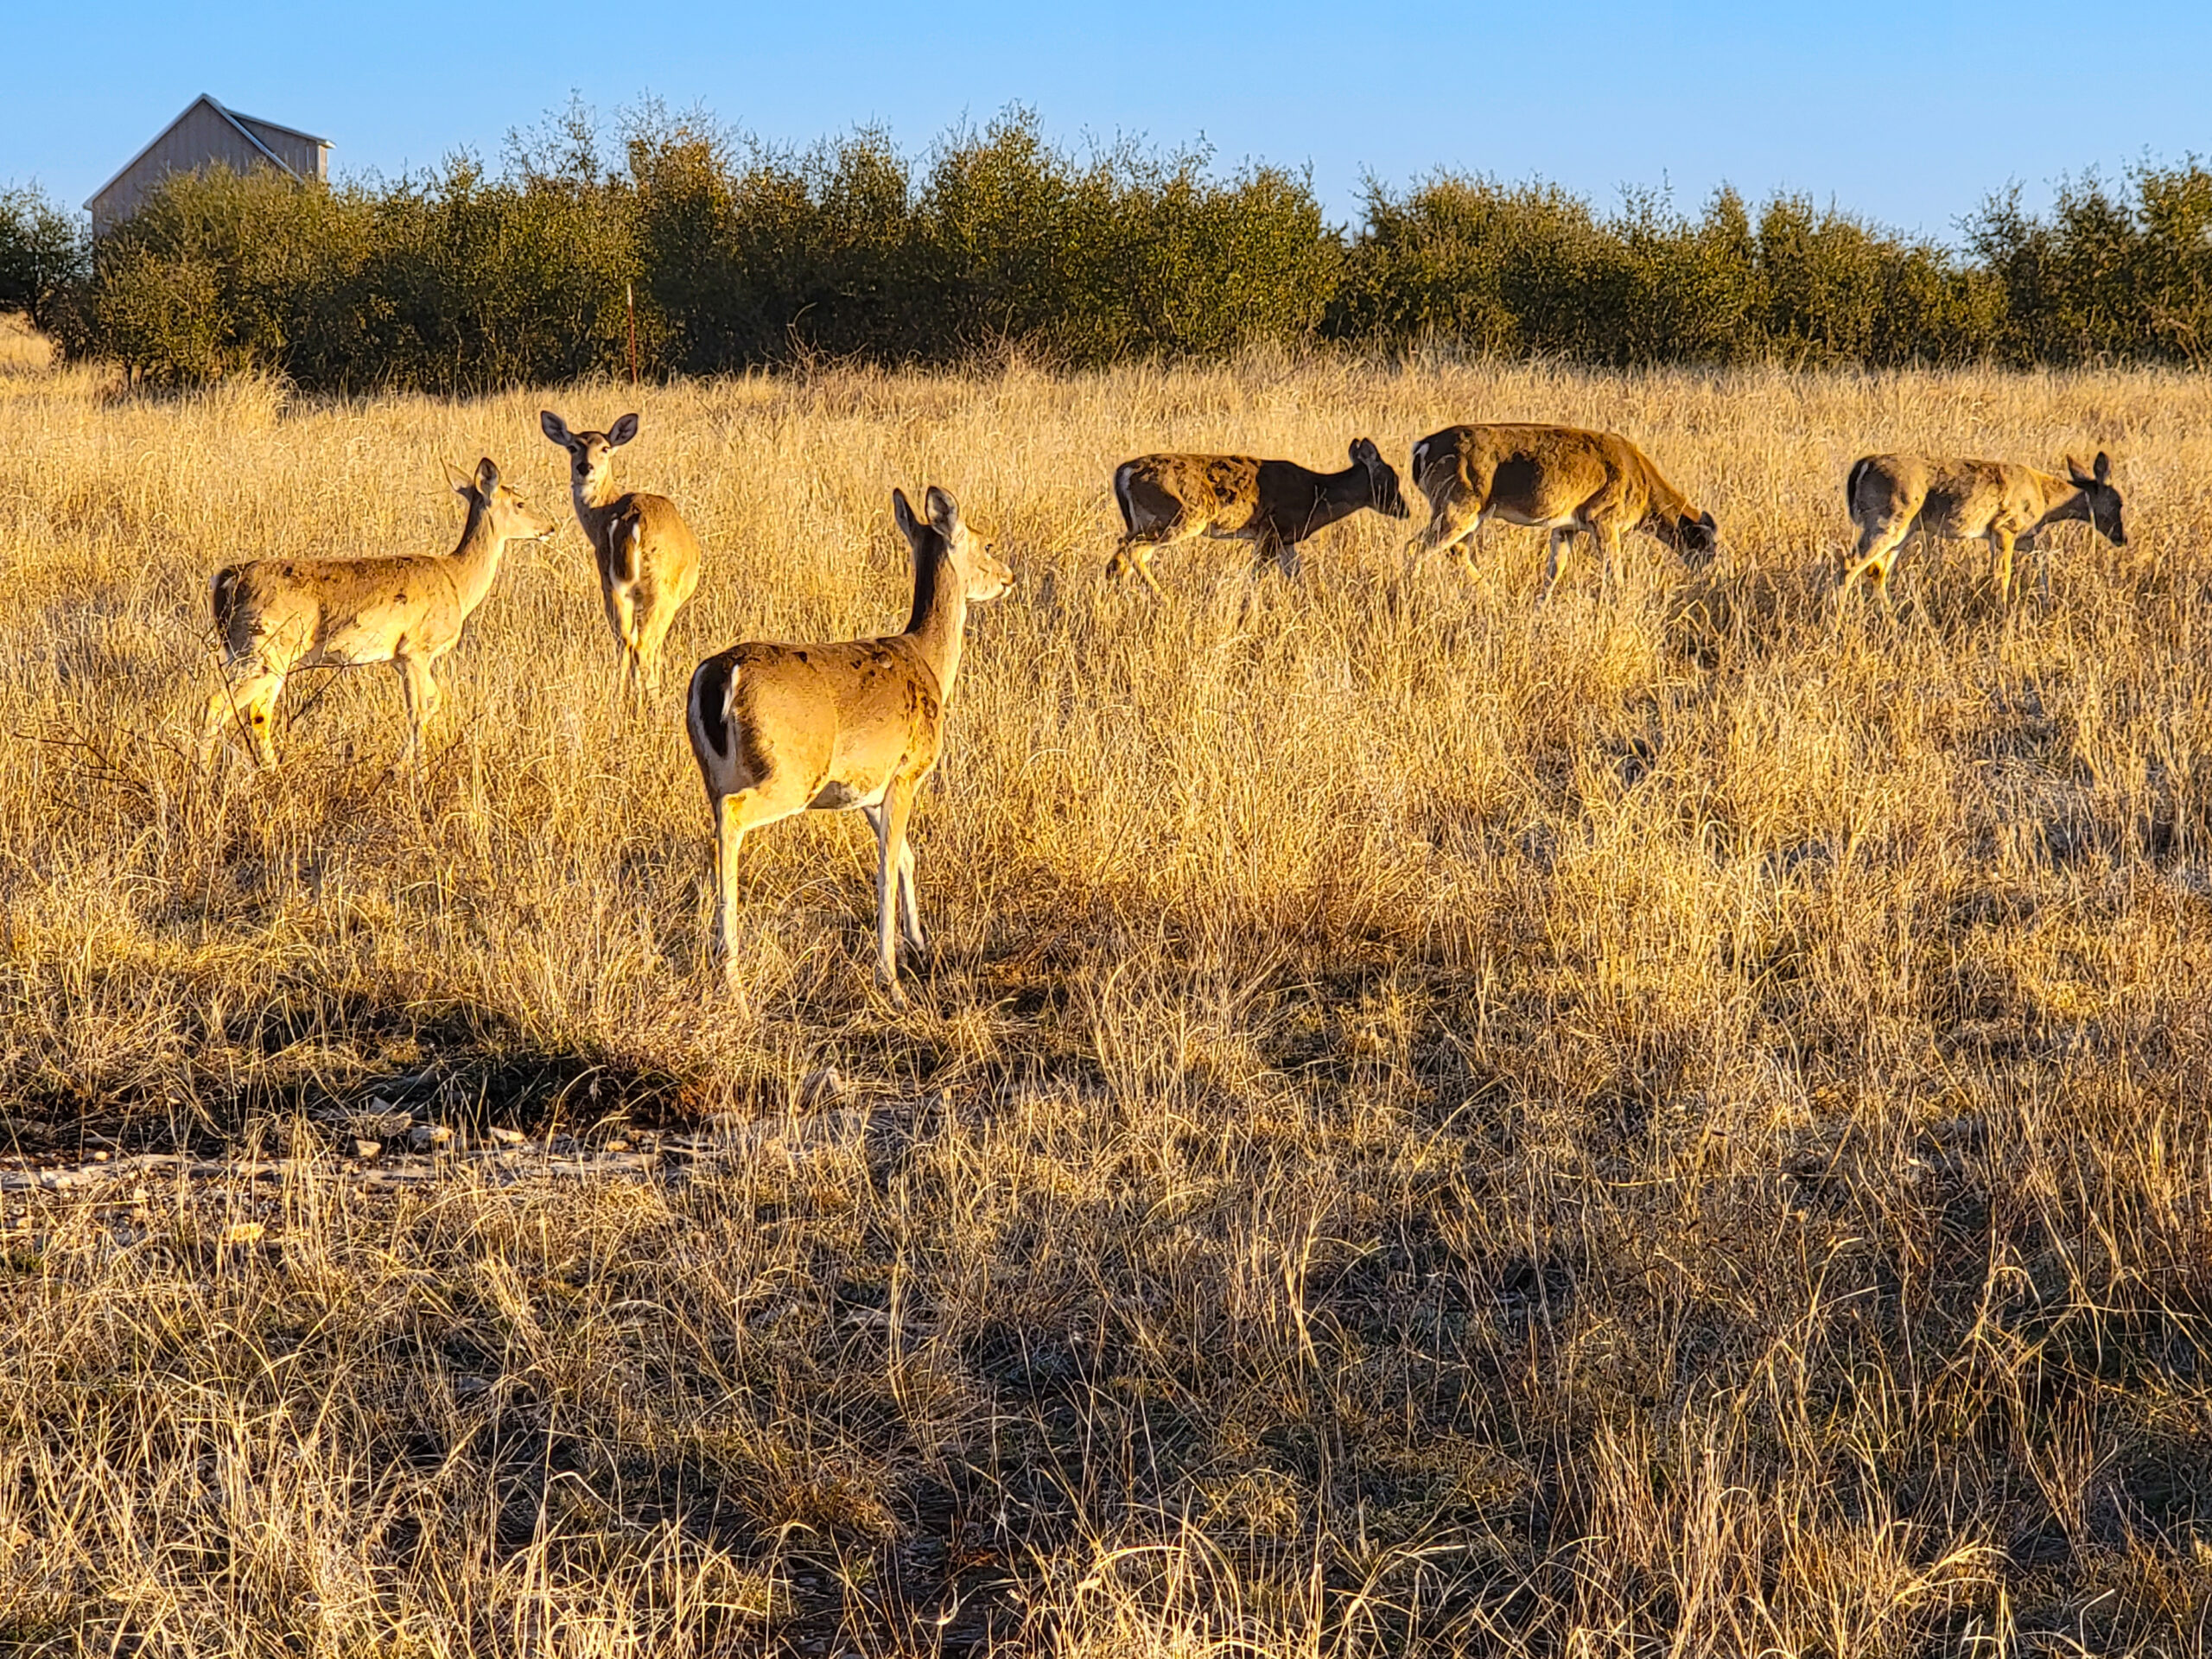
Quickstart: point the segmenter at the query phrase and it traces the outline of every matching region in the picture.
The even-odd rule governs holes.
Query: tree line
[[[200,384],[243,372],[276,372],[308,390],[474,391],[638,366],[647,375],[709,373],[831,359],[931,365],[1008,349],[1071,368],[1132,359],[1217,359],[1257,345],[1540,356],[1607,365],[2190,363],[2212,351],[2212,173],[2195,159],[2066,183],[2046,214],[2029,213],[2014,188],[1967,218],[1958,248],[1897,233],[1799,194],[1753,207],[1725,188],[1691,214],[1660,194],[1630,194],[1610,213],[1554,186],[1440,173],[1402,189],[1370,181],[1357,226],[1332,226],[1305,175],[1262,164],[1222,175],[1202,149],[1161,153],[1129,143],[1080,155],[1049,143],[1028,111],[947,136],[917,159],[870,130],[792,151],[647,109],[610,140],[575,109],[512,139],[497,171],[463,156],[424,174],[305,188],[265,173],[176,175],[98,245],[36,190],[0,190],[0,308],[24,309],[73,356],[117,361],[153,384]]]

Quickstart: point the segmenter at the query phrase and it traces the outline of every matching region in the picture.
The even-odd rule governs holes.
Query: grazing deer
[[[926,521],[916,519],[902,492],[893,493],[894,516],[913,553],[913,603],[907,628],[896,636],[829,644],[745,643],[703,660],[691,677],[686,724],[715,819],[717,888],[716,932],[730,988],[739,990],[734,951],[738,855],[747,832],[804,811],[860,809],[867,814],[879,840],[877,969],[893,1004],[901,1004],[893,928],[894,900],[901,906],[901,931],[911,950],[925,949],[906,830],[912,801],[940,757],[946,712],[961,660],[968,606],[997,598],[1014,582],[1014,574],[962,518],[953,497],[934,486],[925,493]]]
[[[2014,549],[2035,551],[2044,527],[2068,519],[2084,519],[2116,547],[2126,544],[2120,491],[2110,483],[2110,460],[2101,451],[2087,473],[2069,457],[2065,479],[2014,463],[1903,454],[1867,455],[1854,462],[1847,480],[1847,505],[1860,535],[1840,586],[1845,589],[1870,576],[1885,605],[1891,602],[1888,579],[1904,543],[1916,527],[1925,536],[1959,540],[1985,539],[1997,559],[1996,576],[2000,593],[2010,599]],[[2048,599],[2048,563],[2038,558],[2042,591]]]
[[[1397,476],[1370,441],[1361,437],[1350,445],[1351,467],[1338,474],[1319,474],[1288,461],[1229,455],[1160,454],[1134,458],[1116,469],[1113,487],[1126,529],[1107,566],[1109,577],[1133,569],[1158,597],[1162,593],[1148,566],[1158,548],[1201,536],[1247,541],[1254,545],[1257,565],[1273,558],[1287,576],[1298,572],[1297,543],[1357,511],[1370,508],[1400,519],[1408,515]]]
[[[617,493],[613,481],[613,450],[635,438],[639,421],[635,413],[622,415],[607,431],[572,432],[558,415],[541,410],[541,427],[549,440],[567,448],[570,457],[572,493],[577,519],[594,554],[607,620],[623,652],[627,683],[658,690],[662,646],[676,615],[696,588],[701,556],[699,543],[671,499],[653,493]]]
[[[1608,572],[1618,563],[1623,532],[1643,528],[1694,567],[1709,561],[1717,545],[1718,526],[1711,512],[1698,511],[1635,444],[1619,435],[1548,424],[1478,424],[1449,427],[1415,443],[1412,452],[1412,476],[1431,505],[1431,522],[1409,546],[1409,553],[1446,549],[1471,569],[1472,535],[1489,518],[1550,532],[1541,603],[1555,588],[1562,553],[1578,533],[1597,542]]]
[[[495,463],[485,457],[472,477],[448,467],[454,489],[468,505],[460,543],[450,555],[333,559],[268,558],[225,567],[212,578],[212,610],[226,650],[225,684],[208,702],[203,729],[203,758],[232,721],[245,728],[262,766],[276,761],[269,724],[286,677],[295,668],[391,664],[401,678],[411,730],[407,752],[418,754],[425,729],[442,702],[432,665],[457,643],[467,620],[489,594],[507,543],[550,536],[555,523],[502,482]]]

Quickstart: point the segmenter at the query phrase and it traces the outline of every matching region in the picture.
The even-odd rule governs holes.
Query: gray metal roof
[[[299,175],[271,151],[244,123],[249,121],[328,149],[330,141],[281,124],[232,111],[210,95],[202,93],[190,103],[81,205],[88,210],[134,169],[151,152],[200,105],[205,104],[270,164],[292,177]]]

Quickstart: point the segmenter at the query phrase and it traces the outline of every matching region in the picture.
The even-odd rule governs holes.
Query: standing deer
[[[1338,474],[1318,474],[1292,462],[1233,455],[1156,454],[1126,461],[1114,473],[1113,488],[1126,528],[1107,566],[1109,578],[1133,569],[1158,598],[1162,593],[1148,567],[1158,549],[1199,536],[1245,541],[1253,544],[1258,566],[1273,558],[1287,576],[1297,574],[1297,544],[1320,530],[1358,511],[1370,508],[1400,519],[1408,515],[1396,474],[1370,441],[1361,437],[1350,445],[1351,467]]]
[[[296,668],[391,664],[401,678],[410,728],[408,753],[417,754],[426,729],[442,702],[432,665],[457,643],[467,620],[486,597],[508,543],[550,536],[555,524],[501,481],[496,464],[485,457],[472,478],[448,466],[454,490],[468,505],[460,543],[450,555],[330,559],[267,558],[226,567],[214,574],[211,589],[213,612],[226,649],[225,684],[209,699],[203,727],[203,758],[233,721],[246,730],[261,766],[276,765],[270,721],[287,676]]]
[[[541,410],[541,427],[549,440],[567,448],[570,458],[572,496],[578,521],[594,554],[607,617],[622,652],[629,686],[658,690],[662,645],[676,615],[697,587],[701,553],[699,543],[671,499],[653,493],[617,493],[613,480],[613,450],[635,438],[639,423],[636,413],[624,414],[606,431],[571,432],[560,416]]]
[[[1472,536],[1489,518],[1550,532],[1541,604],[1555,588],[1562,553],[1578,533],[1598,542],[1608,573],[1618,564],[1622,535],[1630,529],[1643,528],[1694,566],[1709,561],[1717,545],[1718,525],[1710,512],[1699,512],[1633,442],[1617,434],[1546,424],[1479,424],[1449,427],[1415,443],[1412,452],[1413,479],[1431,504],[1432,521],[1409,546],[1412,553],[1446,549],[1470,569]]]
[[[2065,479],[2016,463],[1901,454],[1867,455],[1854,462],[1847,480],[1847,505],[1860,536],[1840,586],[1847,589],[1863,578],[1871,578],[1885,606],[1891,602],[1889,576],[1904,543],[1916,527],[1927,537],[1986,541],[1997,561],[1996,577],[2001,594],[2010,599],[2014,549],[2036,551],[2039,535],[2049,525],[2069,519],[2086,520],[2114,546],[2126,545],[2120,493],[2110,482],[2110,458],[2101,451],[2087,473],[2069,457]],[[2037,559],[2042,593],[2048,599],[2048,563]]]
[[[913,601],[907,629],[895,636],[831,644],[742,643],[702,661],[691,677],[687,705],[687,728],[715,822],[716,932],[730,988],[741,995],[734,951],[738,855],[747,832],[804,811],[862,810],[879,840],[877,968],[892,1002],[901,1005],[893,912],[899,901],[905,942],[915,952],[925,948],[906,827],[915,795],[940,758],[945,715],[961,661],[968,606],[997,598],[1014,582],[1014,573],[964,522],[951,495],[933,486],[925,493],[926,521],[916,519],[902,492],[893,493],[893,514],[913,554]]]

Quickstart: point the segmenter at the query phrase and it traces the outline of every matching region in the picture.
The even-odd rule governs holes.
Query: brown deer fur
[[[1261,565],[1272,557],[1287,575],[1298,570],[1297,545],[1317,531],[1363,508],[1403,518],[1408,513],[1396,475],[1371,442],[1362,437],[1350,445],[1351,467],[1338,474],[1319,474],[1292,462],[1234,455],[1159,454],[1134,458],[1116,469],[1113,487],[1126,529],[1108,564],[1109,576],[1134,569],[1157,597],[1160,590],[1148,567],[1153,555],[1161,547],[1201,536],[1249,542]]]
[[[738,855],[747,832],[806,810],[863,810],[878,836],[878,970],[893,1001],[899,1002],[893,900],[900,900],[902,931],[910,950],[925,949],[906,829],[914,796],[940,758],[945,715],[961,661],[968,606],[999,597],[1014,581],[1014,573],[962,518],[952,496],[934,486],[925,493],[926,520],[917,520],[902,493],[893,492],[893,512],[913,554],[913,606],[906,632],[893,637],[817,645],[741,643],[702,662],[691,677],[686,724],[716,825],[717,937],[731,988],[738,986],[734,947]]]
[[[1634,443],[1619,435],[1548,424],[1472,424],[1446,428],[1415,443],[1412,454],[1412,478],[1431,505],[1431,522],[1411,546],[1415,552],[1446,549],[1470,568],[1472,535],[1489,518],[1550,531],[1542,597],[1548,597],[1557,582],[1561,553],[1578,533],[1596,541],[1609,570],[1617,565],[1623,533],[1642,527],[1692,563],[1709,559],[1717,543],[1717,525],[1710,513],[1699,512]]]
[[[448,467],[455,491],[468,505],[460,543],[451,555],[333,559],[268,558],[226,567],[216,572],[210,587],[213,616],[225,648],[225,684],[208,701],[203,728],[203,753],[234,722],[245,729],[262,766],[276,764],[270,721],[287,676],[296,668],[391,664],[402,680],[414,753],[442,701],[431,668],[459,639],[465,622],[492,588],[506,543],[550,535],[555,524],[502,482],[494,462],[486,457],[472,477]]]
[[[658,690],[664,642],[676,615],[697,587],[701,546],[672,501],[658,494],[617,492],[613,480],[613,450],[635,438],[639,419],[634,413],[623,415],[606,431],[573,431],[552,411],[541,411],[541,426],[549,440],[564,447],[570,455],[572,494],[577,519],[594,554],[607,621],[622,651],[628,683]]]
[[[1886,605],[1890,600],[1889,576],[1904,542],[1914,530],[1944,539],[1986,539],[1997,561],[1996,577],[2000,592],[2010,597],[2014,548],[2034,551],[2044,527],[2069,518],[2087,521],[2115,546],[2126,545],[2120,494],[2110,482],[2110,457],[2100,452],[2088,472],[2069,459],[2065,478],[2014,463],[1907,454],[1871,454],[1855,461],[1847,478],[1847,504],[1860,537],[1842,577],[1843,588],[1870,578]],[[2043,590],[2048,594],[2048,569],[2038,561]]]

